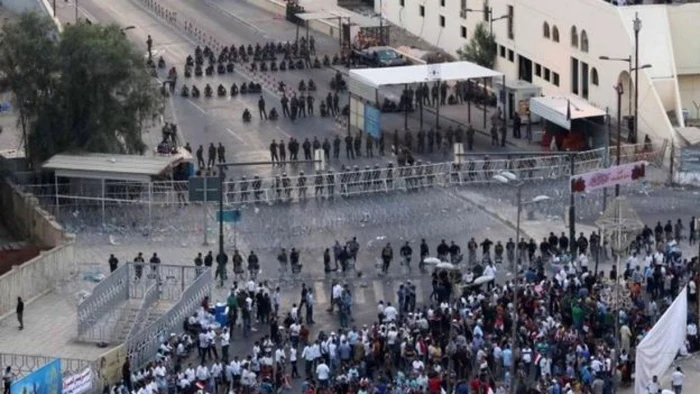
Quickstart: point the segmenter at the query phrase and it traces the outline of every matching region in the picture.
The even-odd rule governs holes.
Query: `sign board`
[[[381,113],[379,109],[373,106],[365,104],[364,109],[364,132],[376,139],[380,139],[381,135]]]
[[[646,162],[642,161],[639,162],[629,163],[600,170],[572,176],[570,178],[570,191],[575,193],[586,192],[600,189],[617,185],[621,185],[631,183],[645,177]]]
[[[12,394],[23,394],[27,393],[38,394],[45,394],[62,393],[63,379],[60,359],[56,359],[18,380],[11,383],[9,392]]]
[[[80,394],[88,392],[92,389],[92,384],[93,376],[91,368],[87,367],[81,372],[77,374],[70,376],[66,376],[63,380],[63,394]]]
[[[238,223],[241,219],[241,211],[237,209],[233,209],[235,210],[225,210],[223,211],[223,215],[220,214],[222,213],[217,211],[217,220],[221,222],[223,217],[223,222]]]
[[[206,202],[204,201],[214,202],[219,200],[221,185],[219,177],[189,177],[188,183],[189,201],[192,202]]]
[[[435,64],[428,64],[427,67],[427,73],[426,80],[429,81],[437,81],[441,79],[441,65],[442,64],[439,63]]]

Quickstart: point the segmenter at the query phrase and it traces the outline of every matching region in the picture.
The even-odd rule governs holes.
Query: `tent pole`
[[[484,78],[483,81],[483,91],[484,95],[483,112],[483,124],[484,130],[488,132],[487,127],[487,113],[488,97],[488,93],[486,85],[486,78]]]
[[[104,177],[101,181],[102,201],[101,200],[102,219],[102,225],[104,228],[105,222],[105,180]]]
[[[469,94],[471,89],[471,84],[469,80],[467,80],[466,83],[466,92],[462,92],[466,97],[468,113],[468,119],[470,125],[472,120],[471,117],[471,99]]]
[[[148,234],[149,238],[151,237],[152,229],[152,204],[153,192],[152,183],[150,180],[148,183]]]
[[[405,84],[403,94],[402,93],[404,104],[404,130],[408,130],[408,114],[409,110],[408,105],[408,101],[409,101],[407,93],[408,89],[408,84]]]
[[[440,111],[440,97],[438,97],[438,100],[436,104],[436,116],[435,125],[436,130],[439,130],[440,126],[439,127]],[[438,90],[438,94],[440,94],[439,89],[440,91],[440,87],[441,81],[438,79],[436,82]]]
[[[54,176],[54,185],[55,197],[56,209],[55,214],[57,219],[59,216],[59,210],[60,206],[59,191],[57,179],[57,175],[55,173]]]

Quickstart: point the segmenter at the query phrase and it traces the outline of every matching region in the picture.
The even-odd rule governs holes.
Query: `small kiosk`
[[[531,98],[541,96],[542,92],[541,87],[523,80],[506,80],[505,87],[502,81],[496,80],[495,86],[499,99],[499,103],[505,102],[504,114],[506,114],[508,121],[512,121],[514,113],[519,113],[522,123],[525,124],[528,122],[528,114]],[[533,123],[539,123],[540,117],[533,113],[529,118],[529,121]]]

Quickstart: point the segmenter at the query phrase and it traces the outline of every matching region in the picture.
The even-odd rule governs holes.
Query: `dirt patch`
[[[8,272],[16,265],[21,265],[39,255],[41,249],[35,246],[28,246],[23,248],[15,250],[0,250],[0,276],[1,276]]]

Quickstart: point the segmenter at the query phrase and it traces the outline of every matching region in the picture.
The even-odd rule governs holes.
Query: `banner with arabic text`
[[[618,185],[628,184],[645,177],[645,170],[647,163],[643,161],[632,163],[624,164],[582,174],[571,176],[570,181],[570,191],[577,193],[586,192],[613,186]]]

